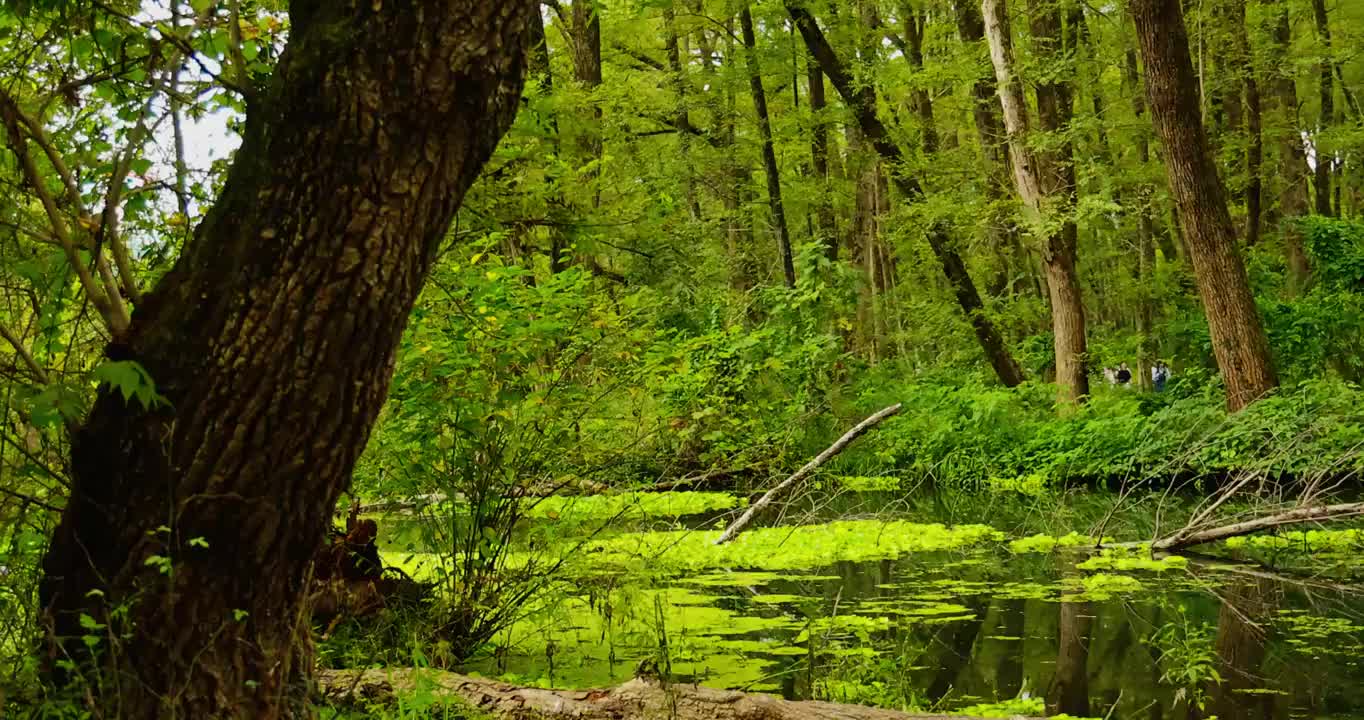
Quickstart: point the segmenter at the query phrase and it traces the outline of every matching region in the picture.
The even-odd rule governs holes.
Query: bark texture
[[[552,720],[572,718],[576,720],[645,720],[651,718],[673,718],[677,720],[972,720],[969,716],[903,712],[863,706],[816,701],[791,701],[764,694],[724,690],[686,684],[665,685],[653,678],[637,678],[614,688],[586,690],[555,690],[519,687],[487,679],[446,672],[402,669],[395,670],[323,671],[320,680],[326,697],[339,702],[349,698],[377,700],[390,699],[396,692],[417,687],[429,688],[438,696],[460,698],[498,720]]]
[[[851,110],[865,139],[890,168],[896,188],[911,202],[923,199],[925,195],[921,185],[916,178],[902,174],[896,166],[903,164],[902,153],[877,115],[874,88],[866,84],[856,85],[820,29],[815,19],[807,10],[793,2],[787,2],[786,7],[802,36],[809,51]],[[955,249],[946,227],[936,222],[927,232],[928,242],[954,291],[959,306],[972,325],[979,343],[1001,383],[1009,387],[1019,385],[1025,378],[994,324],[985,312],[984,304],[960,254]]]
[[[1131,0],[1129,8],[1134,20],[1144,63],[1146,91],[1158,137],[1162,140],[1168,182],[1175,200],[1208,323],[1214,352],[1225,383],[1229,410],[1240,410],[1279,385],[1271,360],[1267,339],[1251,293],[1243,260],[1238,250],[1221,180],[1209,150],[1206,132],[1199,118],[1197,86],[1189,51],[1188,39],[1179,0]]]
[[[455,211],[518,109],[533,2],[435,2],[424,0],[382,4],[348,0],[291,4],[291,40],[266,90],[248,110],[244,139],[220,196],[169,273],[137,309],[130,328],[107,348],[110,358],[136,360],[148,370],[168,404],[149,409],[127,404],[106,386],[72,443],[72,495],[44,561],[41,597],[52,625],[52,659],[70,658],[99,675],[110,695],[94,698],[110,716],[137,718],[306,717],[311,662],[304,599],[308,570],[388,389],[396,344]],[[82,614],[110,626],[110,641],[94,659],[83,648]],[[138,632],[119,637],[130,623]]]

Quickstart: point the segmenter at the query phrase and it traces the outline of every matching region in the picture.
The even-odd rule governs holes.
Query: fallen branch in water
[[[358,701],[392,701],[397,695],[415,692],[464,701],[498,720],[644,720],[664,717],[683,720],[973,720],[966,716],[901,712],[864,706],[815,701],[791,701],[760,693],[748,693],[676,683],[665,685],[655,678],[636,678],[614,688],[573,691],[520,687],[482,678],[435,670],[402,668],[370,670],[320,670],[317,679],[323,694],[330,702],[343,703]]]
[[[878,412],[862,421],[838,439],[829,447],[792,475],[767,492],[726,529],[714,544],[719,545],[732,541],[750,523],[757,513],[770,504],[779,494],[812,473],[830,459],[839,453],[858,437],[875,427],[884,420],[898,413],[901,409],[901,404],[897,403]]]
[[[1348,503],[1342,504],[1301,507],[1275,514],[1244,521],[1196,531],[1190,526],[1152,543],[1151,550],[1168,552],[1287,525],[1333,520],[1364,515],[1364,503]]]

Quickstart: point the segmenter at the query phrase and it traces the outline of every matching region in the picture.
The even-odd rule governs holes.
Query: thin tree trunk
[[[590,92],[600,87],[603,81],[602,69],[600,7],[598,0],[572,0],[572,20],[574,40],[573,60],[576,80]],[[590,126],[583,136],[582,148],[592,166],[586,177],[593,183],[593,208],[600,207],[601,188],[595,184],[600,174],[598,166],[603,154],[602,131],[601,123],[603,115],[601,104],[593,102]]]
[[[874,89],[867,86],[855,87],[852,79],[835,53],[810,13],[792,2],[786,2],[786,8],[799,29],[812,56],[816,58],[824,72],[852,111],[867,140],[890,168],[897,168],[903,161],[901,150],[893,141],[876,113]],[[959,305],[972,325],[980,345],[1000,381],[1009,388],[1023,382],[1023,375],[993,323],[986,314],[983,303],[963,260],[952,244],[946,228],[939,221],[927,229],[927,240],[955,293]],[[891,179],[908,202],[921,201],[925,195],[917,179],[896,172]]]
[[[1031,216],[1032,225],[1053,227],[1043,237],[1043,256],[1051,303],[1059,403],[1071,405],[1083,402],[1089,391],[1084,359],[1086,354],[1085,319],[1076,266],[1076,227],[1072,215],[1075,203],[1074,163],[1068,145],[1058,153],[1034,153],[1028,146],[1030,132],[1027,106],[1022,84],[1015,73],[1011,32],[1004,0],[982,0],[986,36],[989,41],[1018,192]],[[1037,86],[1039,123],[1045,132],[1061,132],[1069,119],[1069,91],[1062,83],[1047,83]],[[1043,55],[1054,57],[1058,49],[1060,16],[1056,11],[1033,7],[1034,17],[1032,33]],[[1054,212],[1061,218],[1047,217]]]
[[[1156,129],[1164,148],[1168,182],[1175,200],[1208,322],[1213,348],[1225,383],[1229,410],[1238,411],[1277,387],[1278,379],[1272,366],[1267,339],[1251,293],[1246,269],[1235,243],[1235,234],[1222,186],[1197,109],[1197,89],[1179,0],[1131,0],[1130,4],[1145,65],[1145,86]]]
[[[1316,213],[1324,216],[1333,216],[1331,179],[1334,161],[1323,151],[1321,139],[1322,134],[1328,131],[1335,119],[1332,45],[1328,13],[1324,0],[1312,0],[1316,30],[1324,55],[1319,67],[1319,116],[1318,131],[1314,141],[1316,153],[1315,179]]]
[[[796,278],[791,243],[782,200],[780,173],[777,164],[765,90],[762,82],[760,65],[757,56],[755,32],[751,12],[748,5],[744,5],[740,13],[741,30],[745,47],[751,93],[762,141],[762,157],[767,183],[769,205],[778,241],[778,249],[786,288],[795,288]]]
[[[676,29],[675,13],[671,3],[662,11],[666,33],[666,52],[669,70],[672,75],[672,82],[676,96],[676,106],[674,122],[678,128],[691,127],[687,104],[687,81],[681,58],[680,39]],[[689,161],[690,155],[690,133],[678,131],[679,151],[684,160],[682,169],[684,180],[687,206],[693,220],[699,220],[701,216],[700,204],[697,196],[696,179]]]
[[[1155,388],[1151,374],[1155,350],[1155,339],[1153,334],[1155,297],[1154,288],[1155,250],[1153,239],[1154,214],[1151,206],[1155,188],[1143,181],[1138,188],[1137,230],[1138,260],[1137,268],[1138,302],[1137,328],[1140,339],[1138,362],[1139,381],[1142,389],[1149,392]],[[1138,75],[1136,51],[1130,48],[1125,55],[1125,83],[1131,95],[1134,114],[1140,123],[1144,122],[1146,110]],[[1144,170],[1151,163],[1147,128],[1142,127],[1137,130],[1136,148],[1139,167]]]
[[[1295,294],[1304,291],[1307,285],[1310,269],[1303,243],[1302,233],[1295,224],[1295,220],[1308,213],[1310,172],[1299,128],[1296,86],[1287,66],[1291,36],[1287,4],[1278,0],[1260,0],[1265,4],[1275,8],[1276,17],[1271,34],[1273,49],[1271,67],[1274,74],[1271,90],[1280,115],[1279,154],[1279,173],[1284,185],[1279,195],[1278,217],[1289,270],[1289,290]]]
[[[931,96],[922,79],[918,79],[913,84],[913,103],[921,128],[921,146],[926,156],[936,155],[939,145],[939,137],[936,127]],[[908,2],[902,1],[900,4],[903,23],[909,37],[907,58],[915,73],[922,75],[924,70],[923,47],[926,17],[918,11]]]
[[[826,106],[824,75],[817,62],[808,57],[806,61],[809,103],[812,118],[811,139],[811,155],[819,196],[816,202],[819,239],[824,244],[826,256],[830,261],[837,261],[839,244],[831,194],[829,162],[829,125],[825,116]]]
[[[392,4],[337,0],[323,4],[294,3],[289,44],[264,93],[248,107],[244,137],[222,191],[174,266],[138,308],[130,329],[106,348],[111,359],[138,361],[168,403],[147,409],[105,386],[72,443],[72,494],[46,555],[40,594],[57,644],[48,657],[94,662],[102,682],[88,689],[102,709],[123,718],[308,718],[311,656],[305,597],[307,573],[387,392],[395,351],[411,310],[461,200],[518,110],[533,3],[431,2]],[[93,661],[83,641],[92,621],[106,625],[109,641]]]
[[[1262,176],[1263,154],[1263,124],[1262,101],[1255,69],[1251,58],[1246,20],[1246,0],[1231,0],[1234,2],[1232,56],[1230,61],[1232,66],[1241,68],[1245,95],[1247,144],[1245,160],[1247,177],[1245,194],[1246,218],[1245,243],[1247,247],[1253,247],[1259,242],[1262,228],[1263,202],[1263,180]]]

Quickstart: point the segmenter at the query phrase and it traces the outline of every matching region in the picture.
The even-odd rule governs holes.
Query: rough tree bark
[[[762,141],[762,155],[767,184],[769,206],[778,241],[778,251],[782,266],[784,282],[787,288],[795,288],[796,279],[790,237],[782,201],[780,174],[776,159],[769,114],[756,47],[754,24],[749,6],[745,4],[740,12],[740,20],[751,93]]]
[[[95,698],[111,714],[132,718],[306,718],[311,660],[304,602],[306,573],[386,394],[396,345],[455,211],[518,109],[533,2],[292,2],[290,42],[268,86],[248,108],[243,141],[218,199],[175,264],[106,350],[112,359],[137,361],[147,369],[169,404],[146,410],[105,387],[72,442],[72,494],[45,558],[41,597],[51,623],[53,659],[92,660],[81,640],[83,615],[109,626],[112,640],[92,662],[110,696]]]
[[[1129,6],[1135,25],[1144,63],[1147,98],[1158,135],[1163,144],[1167,177],[1176,204],[1209,326],[1214,352],[1224,379],[1229,410],[1240,410],[1279,385],[1271,360],[1267,339],[1253,299],[1243,261],[1235,243],[1235,234],[1221,181],[1209,150],[1206,133],[1199,118],[1197,90],[1180,0],[1130,0]]]
[[[866,139],[888,166],[897,189],[911,202],[922,200],[925,194],[917,179],[899,172],[898,166],[903,164],[902,153],[877,115],[874,88],[866,85],[857,86],[808,10],[788,1],[786,7],[806,43],[807,48],[853,113]],[[928,228],[927,239],[955,293],[958,304],[972,325],[980,345],[1000,381],[1009,388],[1021,384],[1024,376],[993,323],[986,314],[982,300],[961,256],[953,247],[946,227],[939,222]]]
[[[1087,351],[1084,307],[1076,266],[1077,229],[1073,218],[1076,190],[1072,151],[1067,141],[1059,151],[1034,152],[1029,146],[1030,124],[1023,86],[1015,71],[1011,32],[1005,0],[982,0],[985,34],[989,42],[1018,192],[1042,241],[1042,252],[1052,313],[1058,399],[1065,406],[1083,402],[1089,391],[1085,360]],[[1051,134],[1061,132],[1070,120],[1071,93],[1064,82],[1038,83],[1036,91],[1040,129]],[[1043,7],[1031,2],[1032,31],[1040,56],[1060,59],[1060,15],[1055,6]]]

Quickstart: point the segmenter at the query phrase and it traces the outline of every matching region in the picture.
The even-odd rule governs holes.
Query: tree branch
[[[5,323],[0,323],[0,335],[10,344],[36,380],[41,384],[45,385],[49,384],[49,378],[46,371],[36,360],[26,346],[22,343],[20,338]]]
[[[56,154],[38,126],[39,133],[25,133],[24,127],[35,128],[35,123],[22,112],[14,98],[4,89],[0,87],[0,117],[6,126],[9,146],[18,159],[24,175],[40,201],[52,227],[53,233],[61,245],[84,291],[101,315],[110,331],[117,336],[127,329],[130,319],[127,307],[122,301],[102,253],[97,251],[93,253],[103,281],[103,288],[98,284],[80,257],[73,234],[28,149],[27,138],[50,151],[49,158]],[[75,196],[78,204],[79,196],[78,191]]]

